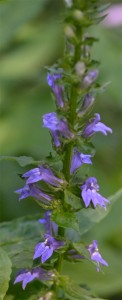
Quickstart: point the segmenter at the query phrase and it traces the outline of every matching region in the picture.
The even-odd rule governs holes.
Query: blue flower
[[[88,124],[83,131],[82,136],[86,138],[87,138],[91,136],[96,132],[100,132],[105,135],[107,135],[107,131],[108,132],[112,133],[112,129],[106,126],[104,123],[98,121],[100,121],[100,115],[97,113],[96,113],[94,118],[91,119]]]
[[[44,215],[44,219],[39,219],[39,221],[42,225],[43,223],[46,231],[46,234],[52,235],[54,233],[56,235],[58,230],[58,226],[55,222],[51,221],[51,211],[46,211]]]
[[[83,83],[85,87],[88,87],[89,86],[97,79],[99,72],[96,68],[95,70],[92,70],[88,72],[84,78]]]
[[[87,250],[89,251],[91,258],[91,260],[95,261],[97,264],[97,271],[100,271],[100,264],[107,266],[108,266],[108,263],[104,260],[99,252],[98,246],[98,242],[95,240],[93,240],[92,244],[88,246],[87,245]]]
[[[109,201],[98,193],[99,189],[99,185],[97,183],[97,179],[93,177],[89,177],[81,187],[82,192],[81,194],[86,207],[88,207],[91,201],[93,204],[95,208],[98,205],[102,207],[106,208],[106,203],[109,203]]]
[[[48,204],[53,198],[47,194],[43,192],[32,184],[26,184],[24,187],[15,191],[16,193],[20,194],[19,199],[20,200],[24,199],[30,196],[36,199],[45,203],[46,204]]]
[[[55,238],[48,234],[45,234],[45,241],[41,243],[38,243],[35,248],[35,251],[33,259],[39,258],[41,255],[41,262],[44,263],[47,259],[51,257],[54,251],[55,250],[63,246],[64,246],[64,242],[62,241],[56,240]]]
[[[24,178],[28,178],[27,180],[27,184],[30,184],[35,183],[42,180],[47,183],[51,185],[56,187],[60,187],[64,182],[63,179],[61,179],[55,176],[51,170],[48,166],[44,167],[41,165],[39,166],[38,167],[31,170],[25,173],[22,177]]]
[[[56,97],[57,103],[60,107],[63,107],[64,106],[63,97],[64,87],[57,84],[58,79],[61,79],[62,75],[60,74],[49,74],[48,72],[47,79],[48,85],[51,87]]]
[[[71,166],[70,170],[70,174],[71,174],[76,170],[83,164],[92,164],[92,162],[90,158],[93,156],[89,154],[85,154],[81,153],[75,149],[74,148],[74,152],[72,158]]]
[[[55,275],[51,272],[48,272],[42,268],[38,267],[36,268],[35,268],[31,270],[22,270],[17,276],[14,282],[14,284],[15,284],[22,281],[22,288],[25,289],[27,284],[32,281],[36,279],[41,280],[47,281],[48,280],[52,280],[52,277]]]
[[[43,115],[43,126],[49,129],[51,133],[54,140],[54,143],[56,147],[59,147],[61,145],[59,137],[65,137],[66,139],[70,139],[74,137],[74,134],[69,130],[67,121],[63,119],[58,119],[57,114],[54,112],[53,112]]]
[[[83,116],[81,115],[84,115],[89,109],[93,104],[95,100],[94,96],[91,94],[86,94],[83,100],[82,106],[81,107],[79,111],[78,112],[78,116],[81,117]]]

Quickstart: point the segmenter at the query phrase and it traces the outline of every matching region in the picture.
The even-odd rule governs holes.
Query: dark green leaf
[[[82,206],[81,198],[79,198],[69,191],[67,189],[65,192],[65,201],[66,203],[71,205],[71,207],[75,209],[79,209],[83,207]]]
[[[77,218],[74,212],[71,212],[65,211],[62,209],[58,210],[54,210],[52,213],[52,220],[58,224],[60,226],[66,228],[72,228],[77,231],[79,232],[79,228]]]
[[[92,296],[89,290],[86,289],[81,287],[77,284],[68,278],[63,277],[62,279],[61,277],[61,283],[60,283],[66,295],[70,297],[70,299],[72,299],[77,300],[75,299],[82,300],[93,300],[93,299],[97,300],[101,300],[103,299],[99,299],[95,297],[92,297]]]
[[[34,163],[34,159],[32,157],[22,156],[18,157],[10,156],[0,156],[0,160],[7,160],[16,161],[21,167],[25,167],[26,166]]]
[[[11,272],[11,267],[12,265],[10,260],[7,254],[4,250],[0,248],[0,300],[4,300],[3,299],[8,289],[9,283]]]
[[[82,235],[88,231],[97,223],[98,223],[107,216],[111,209],[112,205],[113,204],[122,197],[122,190],[121,188],[118,192],[113,195],[114,196],[109,197],[110,203],[107,208],[107,209],[102,208],[98,206],[95,209],[91,208],[84,208],[82,209],[78,212],[76,214],[77,217],[80,230],[80,236],[78,236],[78,235],[75,231],[71,230],[67,230],[67,236],[70,240],[74,241],[78,241]]]
[[[17,268],[31,267],[32,265],[33,258],[33,254],[35,246],[40,240],[43,232],[44,232],[43,227],[38,221],[40,217],[40,215],[32,215],[34,216],[20,218],[16,220],[10,222],[2,223],[0,225],[0,245],[8,254],[12,261],[13,266]]]
[[[40,282],[36,280],[27,285],[25,290],[22,289],[22,284],[20,283],[13,285],[13,281],[11,284],[7,294],[4,300],[33,300],[42,299],[43,295],[45,295],[46,291],[46,286],[45,286]]]

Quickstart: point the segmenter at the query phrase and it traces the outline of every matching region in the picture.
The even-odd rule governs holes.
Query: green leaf
[[[111,210],[113,204],[122,197],[122,189],[119,190],[119,191],[112,196],[109,197],[110,203],[107,208],[107,209],[102,208],[98,206],[95,209],[91,208],[84,208],[80,210],[80,211],[76,213],[76,217],[77,217],[80,230],[80,236],[78,236],[76,232],[72,230],[67,230],[67,236],[70,240],[74,241],[78,241],[82,235],[88,231],[97,223],[98,223],[108,215]]]
[[[103,299],[99,299],[95,297],[92,297],[92,296],[90,291],[86,289],[81,287],[73,281],[70,279],[66,277],[62,277],[60,282],[61,286],[63,289],[66,295],[70,297],[70,299],[74,299],[74,300],[78,299],[79,300],[93,300],[93,299],[97,300],[101,300]]]
[[[11,262],[7,254],[4,250],[0,248],[0,300],[2,300],[4,297],[8,289],[9,283],[11,272]]]
[[[65,201],[66,203],[71,205],[71,207],[75,209],[79,209],[83,207],[82,206],[81,198],[79,198],[69,191],[67,189],[65,192]]]
[[[58,226],[66,228],[72,228],[77,231],[79,232],[79,228],[77,218],[74,212],[72,212],[64,211],[63,209],[57,210],[58,209],[54,210],[53,209],[52,216],[52,220],[58,224]]]
[[[34,163],[34,159],[32,157],[22,156],[18,157],[10,156],[0,156],[0,160],[5,160],[16,161],[21,167],[25,167],[26,166]]]
[[[0,226],[0,245],[8,254],[11,259],[13,267],[19,268],[30,267],[32,266],[33,258],[33,254],[35,246],[40,240],[44,231],[43,226],[38,221],[38,219],[42,216],[38,215],[32,215],[34,216],[30,216],[17,219],[10,222],[1,223]]]
[[[46,286],[45,286],[40,282],[36,280],[28,284],[25,290],[22,289],[22,285],[21,283],[13,285],[13,283],[11,283],[11,284],[6,296],[5,296],[4,300],[33,300],[42,299],[46,292]]]

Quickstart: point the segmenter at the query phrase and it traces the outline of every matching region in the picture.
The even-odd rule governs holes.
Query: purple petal
[[[42,254],[41,261],[43,263],[50,257],[52,256],[54,250],[53,247],[49,247],[51,248],[47,247],[44,253]]]
[[[91,199],[91,192],[88,188],[87,192],[84,188],[82,192],[82,197],[86,207],[88,207],[90,203]]]
[[[35,248],[35,251],[33,259],[35,259],[41,256],[45,251],[47,246],[46,246],[44,242],[40,243],[38,243]]]
[[[100,132],[105,135],[107,135],[107,131],[108,132],[112,133],[112,129],[108,127],[104,124],[100,122],[98,122],[94,127],[94,132]]]

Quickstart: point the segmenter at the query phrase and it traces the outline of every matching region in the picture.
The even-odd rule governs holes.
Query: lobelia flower
[[[31,270],[22,270],[17,276],[14,282],[14,284],[15,284],[22,281],[22,288],[25,289],[27,284],[32,281],[36,279],[41,280],[47,281],[48,280],[52,280],[53,275],[54,276],[53,272],[48,272],[42,268],[38,267],[36,268],[35,268]]]
[[[108,132],[112,133],[112,129],[106,126],[104,123],[98,121],[100,121],[100,114],[96,113],[94,118],[91,119],[88,124],[83,131],[82,136],[85,138],[87,138],[91,136],[96,132],[100,132],[105,135],[107,135],[107,131]]]
[[[53,137],[55,146],[58,147],[61,145],[59,138],[61,136],[62,138],[62,136],[68,139],[70,139],[74,137],[74,134],[69,130],[67,121],[63,119],[58,119],[57,114],[54,112],[53,112],[43,115],[43,126],[49,129]]]
[[[39,189],[37,187],[36,188],[34,184],[26,184],[24,187],[15,191],[16,193],[20,194],[19,199],[20,200],[21,200],[30,196],[37,199],[38,200],[43,202],[47,204],[47,203],[53,199],[52,197],[47,194],[43,192]]]
[[[90,158],[93,156],[89,154],[85,154],[81,153],[75,149],[74,148],[74,152],[72,158],[71,166],[70,170],[70,174],[71,174],[76,170],[83,164],[92,164],[92,162]]]
[[[35,248],[35,251],[33,259],[39,258],[41,255],[41,262],[43,263],[49,258],[50,258],[55,250],[63,246],[64,246],[65,243],[62,241],[56,240],[55,238],[48,234],[45,234],[45,241],[41,243],[38,243]]]
[[[63,96],[64,87],[59,85],[56,82],[63,76],[60,74],[49,74],[48,72],[47,79],[48,85],[51,87],[55,95],[57,100],[57,104],[61,107],[64,107]]]
[[[54,233],[56,235],[58,230],[58,226],[55,222],[51,221],[51,211],[49,210],[50,211],[46,211],[44,215],[44,219],[39,219],[39,221],[42,225],[43,223],[47,234],[52,235]]]
[[[89,177],[81,187],[82,192],[81,194],[86,207],[88,207],[91,201],[93,204],[95,208],[98,205],[102,207],[106,208],[106,203],[109,203],[109,201],[98,193],[99,189],[99,185],[97,183],[97,179],[93,177]]]
[[[97,79],[99,72],[96,68],[95,70],[92,70],[88,72],[84,78],[83,83],[85,87],[88,87],[89,86]]]
[[[100,269],[100,263],[103,265],[108,266],[108,263],[104,260],[99,252],[98,246],[98,242],[95,240],[93,240],[92,244],[88,246],[87,245],[87,250],[89,251],[91,258],[91,260],[95,261],[97,264],[97,270],[99,273]]]
[[[25,178],[29,178],[27,180],[27,184],[30,184],[35,183],[42,180],[47,183],[56,187],[60,187],[64,182],[63,179],[61,179],[55,176],[52,171],[48,166],[44,167],[41,165],[29,171],[22,175],[24,176],[21,177]]]
[[[78,111],[78,116],[80,117],[86,113],[93,104],[95,100],[94,96],[91,94],[86,94],[86,96],[84,97],[81,109]]]

